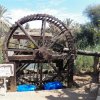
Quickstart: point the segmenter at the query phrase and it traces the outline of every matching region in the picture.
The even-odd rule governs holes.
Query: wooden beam
[[[41,31],[42,41],[44,47],[45,41],[45,34],[46,24],[46,20],[42,20],[42,24]]]
[[[11,55],[13,56],[8,56],[8,59],[11,61],[21,61],[23,60],[30,61],[28,60],[32,61],[39,60],[35,58],[34,55]],[[67,54],[55,55],[53,53],[52,58],[52,60],[63,59],[66,55],[67,57]],[[44,61],[48,59],[40,59],[42,60],[39,59],[40,61]]]
[[[33,56],[31,55],[14,55],[12,56],[8,56],[8,59],[11,60],[17,61],[17,60],[21,61],[19,60],[33,60]]]
[[[18,35],[17,34],[13,35],[13,38],[16,39],[27,39],[29,38],[25,35]],[[42,39],[42,36],[40,36],[30,35],[34,40],[38,40]],[[50,36],[45,36],[45,40],[49,40],[53,37]]]
[[[100,57],[100,52],[95,52],[95,51],[87,51],[87,50],[77,50],[77,53],[78,55],[86,55],[86,56],[97,56]],[[34,50],[30,50],[28,49],[28,50],[27,49],[7,49],[7,51],[22,51],[22,52],[33,52]],[[69,52],[69,49],[68,48],[65,48],[63,49],[63,52]],[[35,49],[36,50],[36,49]]]
[[[100,57],[100,52],[91,51],[83,50],[77,50],[77,54],[80,55],[93,56],[95,56]],[[67,52],[70,50],[68,48],[63,48],[65,49],[62,51]]]
[[[28,52],[33,52],[34,51],[34,49],[32,50],[32,49],[20,49],[18,48],[17,50],[16,48],[8,48],[6,51],[27,52],[28,53]],[[37,50],[35,49],[35,50]]]

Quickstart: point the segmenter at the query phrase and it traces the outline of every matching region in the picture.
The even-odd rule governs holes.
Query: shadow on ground
[[[53,95],[46,96],[47,100],[96,100],[97,92],[97,88],[96,88],[93,90],[88,92],[84,92],[81,90],[76,89],[76,90],[65,89],[58,91],[53,92],[55,91],[52,92],[54,93],[59,92],[58,95],[55,96]]]

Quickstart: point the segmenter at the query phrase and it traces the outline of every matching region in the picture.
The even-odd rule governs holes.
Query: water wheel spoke
[[[22,67],[18,67],[16,70],[17,73],[21,68],[25,66],[27,64],[23,63],[25,64],[19,65]]]
[[[62,34],[62,32],[60,32],[60,33],[55,35],[52,39],[52,42],[54,40]]]
[[[57,74],[53,76],[51,80],[54,81],[57,77],[57,81],[60,80],[61,81],[65,78],[63,76],[58,73]]]
[[[23,27],[19,22],[16,22],[19,27],[29,39],[38,49],[39,47],[38,45],[33,38],[29,35]]]
[[[57,68],[51,63],[49,63],[52,68],[53,68],[55,72],[58,72]]]
[[[46,24],[46,20],[44,20],[46,19],[42,20],[41,33],[43,40],[42,42],[44,47],[45,43],[45,34]]]
[[[49,45],[49,48],[53,47],[55,43],[57,43],[61,37],[65,35],[65,34],[62,33],[64,32],[60,32],[59,34],[53,37],[51,41],[53,42]],[[62,36],[62,34],[63,34],[63,35]]]
[[[30,63],[26,64],[25,64],[18,69],[16,73],[18,76],[20,73],[21,72],[26,68],[28,68],[26,67],[30,65]]]
[[[67,56],[67,61],[64,67],[63,68],[64,71],[68,66],[69,61],[72,56],[70,55]]]

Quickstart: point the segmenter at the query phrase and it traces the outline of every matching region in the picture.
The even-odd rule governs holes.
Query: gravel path
[[[47,91],[45,90],[41,91],[27,92],[7,92],[7,93],[4,97],[1,93],[0,97],[0,100],[96,100],[97,93],[97,89],[96,88],[89,92],[88,93],[84,91],[84,90],[80,88],[81,89],[63,89],[55,90]]]

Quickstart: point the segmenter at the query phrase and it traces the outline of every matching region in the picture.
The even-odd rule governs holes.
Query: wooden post
[[[63,69],[63,60],[58,60],[56,63],[56,67],[58,67],[58,75],[61,76],[61,73]]]
[[[38,81],[39,79],[39,63],[37,63],[37,74],[36,77]]]
[[[11,76],[10,79],[10,90],[11,92],[15,92],[16,90],[16,63],[14,63],[14,76]]]
[[[6,79],[5,77],[4,80],[4,88],[5,92],[4,90],[4,95],[6,95],[7,90]]]
[[[99,61],[99,57],[95,56],[94,57],[94,64],[93,65],[94,73],[97,73],[98,69],[97,66],[98,68]]]
[[[74,72],[73,74],[74,64],[74,62],[73,55],[71,59],[69,59],[68,64],[68,79],[67,77],[68,81],[68,86],[69,88],[72,87],[73,83],[73,76]]]
[[[99,57],[98,56],[94,56],[94,61],[93,68],[94,70],[93,81],[97,83],[99,82],[99,72],[98,68],[99,64]]]
[[[39,68],[40,66],[39,70],[40,68],[40,88],[42,88],[42,73],[43,63],[38,63],[40,64]]]

